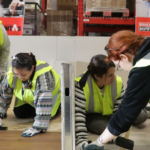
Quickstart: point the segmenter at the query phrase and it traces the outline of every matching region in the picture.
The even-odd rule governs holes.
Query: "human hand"
[[[24,137],[31,137],[35,135],[40,133],[40,130],[35,129],[31,127],[30,129],[26,129],[22,134],[21,136]]]
[[[85,148],[84,150],[96,150],[94,149],[99,150],[104,150],[104,144],[100,141],[100,137],[98,137],[96,141],[93,142],[86,147]]]
[[[24,6],[24,2],[20,2],[20,0],[13,0],[10,5],[9,7],[13,10],[14,9],[17,7],[23,7]]]
[[[88,142],[84,141],[83,142],[77,145],[75,150],[84,150],[86,146],[87,147],[88,146]]]

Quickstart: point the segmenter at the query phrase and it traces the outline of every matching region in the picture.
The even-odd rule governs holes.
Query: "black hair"
[[[99,75],[97,76],[101,77],[108,72],[108,69],[112,67],[115,67],[115,63],[114,65],[113,61],[110,61],[108,64],[106,60],[107,56],[100,54],[102,55],[96,55],[93,57],[92,58],[88,67],[88,69],[92,77],[96,80],[97,79],[93,76],[95,75]]]
[[[28,84],[27,82],[26,88],[32,88],[32,81],[35,73],[36,65],[36,61],[35,54],[34,56],[31,52],[30,54],[28,53],[19,53],[14,56],[18,59],[13,59],[12,62],[12,67],[18,69],[28,69],[26,70],[31,71],[33,64],[34,66],[34,70],[30,78]],[[19,63],[19,59],[20,61],[24,61],[27,60],[27,63]]]

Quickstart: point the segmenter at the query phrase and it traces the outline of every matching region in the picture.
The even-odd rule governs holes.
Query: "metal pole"
[[[75,115],[74,92],[74,65],[73,63],[63,62],[61,64],[61,106],[62,114],[61,112],[62,120],[62,150],[75,150]]]

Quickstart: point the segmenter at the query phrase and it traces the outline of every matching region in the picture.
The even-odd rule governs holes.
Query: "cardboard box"
[[[66,6],[76,6],[77,4],[77,0],[57,0],[57,5]]]
[[[75,18],[79,17],[78,16],[78,4],[77,0],[57,0],[57,10],[72,10],[73,12],[74,19]]]
[[[99,8],[99,9],[104,8],[115,8],[113,9],[118,8],[126,8],[126,0],[86,0],[86,8],[89,9],[94,9],[92,10]]]
[[[51,5],[50,0],[47,0],[47,9],[52,9]]]
[[[57,0],[48,0],[46,1],[50,1],[49,2],[51,6],[52,10],[57,10]]]
[[[47,35],[56,36],[72,36],[73,34],[73,11],[69,10],[47,10]]]
[[[117,8],[126,8],[126,0],[117,0]]]

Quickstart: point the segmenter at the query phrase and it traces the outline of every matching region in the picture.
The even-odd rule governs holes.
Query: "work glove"
[[[84,150],[84,148],[88,146],[88,142],[86,141],[85,141],[81,142],[81,143],[77,145],[75,150]]]
[[[101,143],[100,138],[99,136],[96,141],[93,142],[83,149],[84,150],[104,150],[104,145],[105,144]],[[84,145],[83,144],[83,146],[84,146]]]
[[[22,134],[21,136],[24,137],[31,137],[40,133],[40,130],[35,129],[31,127],[30,129],[26,129]]]

